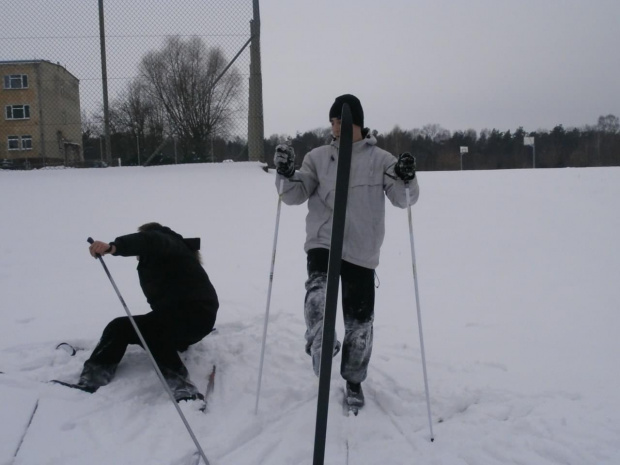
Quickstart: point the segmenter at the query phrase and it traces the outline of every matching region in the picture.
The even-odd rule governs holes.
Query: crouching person
[[[216,292],[201,264],[199,249],[199,239],[186,239],[169,228],[156,223],[149,223],[140,227],[136,233],[118,237],[112,242],[95,241],[88,247],[91,255],[137,256],[139,261],[137,269],[141,287],[152,311],[146,314],[133,317],[145,341],[174,396],[176,401],[202,399],[202,395],[190,380],[188,372],[178,353],[201,340],[213,330],[219,304]],[[120,317],[111,321],[104,330],[100,340],[90,357],[85,363],[78,384],[74,386],[90,393],[111,381],[128,345],[141,343],[129,317]]]

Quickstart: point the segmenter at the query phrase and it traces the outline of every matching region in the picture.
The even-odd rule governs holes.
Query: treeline
[[[483,130],[478,133],[474,130],[451,132],[436,124],[429,124],[420,129],[404,130],[397,127],[386,133],[373,132],[378,146],[396,155],[407,150],[417,156],[418,170],[461,170],[530,168],[534,165],[539,168],[602,166],[620,166],[620,119],[614,115],[600,116],[596,125],[566,129],[561,124],[549,131],[541,130],[529,132],[520,127],[514,131]],[[161,134],[142,134],[140,138],[136,132],[121,127],[111,132],[111,143],[115,154],[113,164],[119,156],[123,165],[145,164],[147,160],[149,165],[184,163],[221,162],[225,160],[248,161],[247,141],[240,137],[229,138],[219,137],[209,138],[202,151],[197,152],[182,150],[174,138],[165,139]],[[330,128],[326,127],[296,134],[295,138],[287,135],[272,135],[264,141],[266,163],[272,168],[276,144],[287,143],[293,146],[297,155],[296,164],[300,166],[306,153],[314,148],[332,141]],[[95,127],[84,125],[83,132],[84,155],[86,160],[103,160],[104,141]],[[533,138],[533,146],[524,144],[524,138]],[[462,153],[462,147],[466,147],[466,153]]]
[[[483,130],[478,134],[475,130],[457,131],[453,133],[436,124],[429,124],[420,129],[403,130],[398,127],[384,134],[373,131],[378,146],[396,155],[407,150],[416,156],[419,170],[498,169],[523,168],[547,168],[601,166],[620,166],[620,119],[614,115],[600,116],[596,125],[577,128],[565,129],[561,124],[549,131],[526,131],[521,127],[513,131]],[[330,142],[330,130],[326,128],[297,134],[294,138],[274,135],[265,141],[266,158],[273,154],[278,143],[287,142],[293,146],[297,155],[296,164],[300,166],[305,154],[313,148]],[[533,146],[524,145],[524,138],[533,138]],[[266,160],[271,167],[273,160]]]
[[[112,151],[112,164],[116,165],[119,158],[123,166],[180,164],[187,163],[218,163],[226,160],[239,161],[248,161],[247,141],[239,137],[228,139],[217,137],[209,139],[204,150],[198,152],[184,150],[178,139],[150,133],[146,133],[141,136],[137,136],[131,131],[113,131],[110,136]],[[85,160],[89,162],[98,161],[105,161],[105,139],[96,132],[88,132],[82,133],[82,138]]]

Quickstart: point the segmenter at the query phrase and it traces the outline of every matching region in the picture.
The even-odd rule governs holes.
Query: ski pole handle
[[[91,238],[93,237],[88,237],[87,240],[88,243],[92,245],[94,242],[95,241]],[[96,258],[101,258],[101,255],[97,253],[95,257]]]

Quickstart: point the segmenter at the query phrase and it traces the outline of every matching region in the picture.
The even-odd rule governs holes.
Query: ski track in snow
[[[512,463],[527,450],[528,463],[564,464],[569,463],[587,463],[588,459],[575,445],[580,443],[580,437],[583,433],[580,427],[580,396],[561,392],[546,393],[534,396],[521,395],[508,391],[488,389],[468,390],[441,396],[436,389],[431,389],[431,408],[435,441],[430,449],[425,446],[423,450],[439,449],[453,456],[440,463],[479,463],[480,457],[486,457],[484,463]],[[388,419],[398,433],[418,452],[422,441],[429,439],[429,431],[423,385],[416,392],[399,387],[399,382],[380,368],[376,367],[372,370],[375,376],[366,383],[367,400],[371,408],[375,403],[381,412],[379,416]],[[445,444],[455,432],[467,428],[475,429],[480,435],[479,454],[461,454],[455,444]],[[571,422],[574,430],[566,437],[557,437],[552,433],[559,424],[568,432]],[[606,438],[600,438],[611,447],[614,435],[610,431]],[[566,414],[555,418],[551,413],[558,410]],[[502,447],[496,447],[496,440],[500,441]],[[436,457],[436,453],[430,453],[430,457]],[[412,402],[402,402],[409,398]]]

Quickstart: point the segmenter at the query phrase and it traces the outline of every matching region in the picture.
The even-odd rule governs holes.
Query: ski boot
[[[347,381],[346,386],[346,402],[350,409],[357,415],[357,411],[364,406],[365,402],[363,391],[360,383],[352,383]]]

